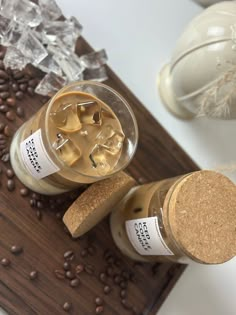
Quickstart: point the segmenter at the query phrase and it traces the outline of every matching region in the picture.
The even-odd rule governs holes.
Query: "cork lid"
[[[210,171],[198,171],[187,176],[181,181],[177,185],[171,195],[167,211],[167,216],[164,221],[168,220],[169,229],[179,245],[184,252],[195,260],[208,264],[218,264],[228,261],[236,255],[236,185],[226,177],[216,172]]]

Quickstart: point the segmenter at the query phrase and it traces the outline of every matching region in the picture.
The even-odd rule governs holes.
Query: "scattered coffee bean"
[[[2,145],[6,145],[7,140],[5,139],[0,139],[0,144]]]
[[[121,289],[126,289],[127,287],[127,282],[125,281],[121,281],[119,285]]]
[[[15,93],[16,92],[20,89],[19,88],[18,84],[14,83],[12,85],[12,89]]]
[[[122,280],[122,278],[118,275],[117,274],[114,278],[114,283],[116,284],[120,284],[120,283]]]
[[[94,256],[96,253],[96,248],[93,246],[91,246],[87,248],[89,255]]]
[[[57,269],[59,270],[54,270],[54,273],[57,279],[64,279],[65,278],[65,274],[64,270]]]
[[[108,264],[114,264],[115,262],[115,258],[112,256],[111,256],[106,260]]]
[[[13,74],[14,79],[18,80],[24,77],[24,72],[22,71],[15,71]]]
[[[34,270],[30,272],[29,276],[30,280],[35,280],[38,276],[38,272],[35,270]]]
[[[20,191],[21,196],[27,196],[29,193],[29,189],[25,187],[23,188],[21,188]]]
[[[5,84],[6,82],[6,80],[5,79],[1,79],[0,77],[0,84]]]
[[[88,255],[88,250],[87,249],[83,249],[81,252],[81,256],[83,257],[87,257]]]
[[[28,81],[28,77],[24,76],[24,77],[18,80],[17,81],[18,84],[27,83]]]
[[[0,105],[0,112],[4,113],[8,112],[9,109],[7,105]]]
[[[24,95],[22,91],[17,91],[15,95],[17,99],[21,100],[22,98],[23,100]],[[1,97],[1,93],[0,95]]]
[[[90,264],[87,264],[87,266],[86,264],[84,269],[86,273],[91,275],[94,274],[95,270],[94,271],[94,266]]]
[[[16,103],[16,102],[15,98],[11,97],[10,97],[6,99],[6,104],[12,107],[14,107]]]
[[[67,271],[66,271],[65,275],[67,279],[70,279],[71,280],[75,278],[75,274],[71,271],[69,270]]]
[[[11,169],[7,169],[6,171],[6,175],[9,179],[13,178],[15,174],[13,173],[15,172]]]
[[[25,92],[27,89],[27,84],[26,83],[22,83],[19,85],[19,89],[23,92]]]
[[[95,313],[98,314],[102,314],[104,310],[104,308],[101,304],[101,306],[97,306],[95,310]]]
[[[103,302],[102,298],[98,297],[96,297],[95,299],[95,303],[98,307],[99,306],[103,304]]]
[[[10,191],[14,191],[15,187],[15,183],[13,179],[8,179],[7,182],[7,189]]]
[[[1,265],[5,267],[9,266],[11,263],[11,261],[7,258],[2,258],[1,261]]]
[[[123,299],[122,298],[121,303],[125,309],[129,310],[132,309],[132,305],[125,299]]]
[[[102,272],[101,274],[100,272],[99,278],[101,282],[106,283],[107,282],[107,278],[106,274]]]
[[[106,286],[105,285],[103,290],[105,294],[109,294],[111,291],[111,287],[107,285]]]
[[[110,277],[112,277],[114,274],[114,269],[110,266],[108,266],[106,270],[106,274]]]
[[[4,153],[1,159],[4,163],[7,163],[10,159],[10,154],[8,153],[5,154]],[[4,150],[6,149],[2,150],[2,153]]]
[[[11,128],[7,125],[4,127],[4,135],[8,137],[12,136],[13,134],[13,132]]]
[[[77,265],[75,269],[76,275],[78,275],[84,271],[84,265],[82,264],[78,264],[80,265]]]
[[[40,200],[41,199],[40,194],[36,193],[32,193],[32,198],[36,200]]]
[[[17,116],[21,118],[22,117],[24,117],[24,111],[23,107],[19,106],[17,106],[16,111]]]
[[[3,70],[1,68],[0,73],[0,78],[5,80],[9,78],[8,74]]]
[[[5,126],[5,124],[1,122],[0,123],[0,132],[2,132],[4,130]]]
[[[38,209],[37,208],[36,215],[38,220],[40,221],[42,218],[42,212]]]
[[[28,86],[27,91],[30,96],[34,96],[35,92],[34,93],[34,88],[30,87],[29,88]]]
[[[69,262],[67,260],[65,263],[64,261],[63,268],[66,272],[67,271],[70,270],[71,266]]]
[[[32,199],[31,198],[29,202],[31,207],[35,207],[36,205],[36,200]]]
[[[14,121],[15,119],[15,113],[12,111],[8,111],[6,114],[6,118],[10,121]]]
[[[6,91],[7,92],[0,92],[0,97],[4,100],[6,100],[10,95],[10,93]],[[1,70],[0,69],[0,71],[1,71]]]
[[[121,275],[125,280],[129,280],[131,275],[129,271],[125,270],[123,270],[121,274]]]
[[[63,215],[61,212],[56,212],[56,217],[58,220],[62,219]]]
[[[0,150],[7,148],[6,147],[6,145],[4,144],[0,144]]]
[[[18,245],[12,245],[10,249],[11,253],[16,254],[16,255],[22,253],[23,249],[23,247]]]
[[[76,279],[72,279],[70,282],[70,286],[73,287],[77,287],[79,285],[80,281],[78,278],[74,278]]]
[[[0,84],[0,92],[5,92],[9,90],[9,85],[5,83],[6,84]]]
[[[42,202],[43,201],[37,201],[36,206],[37,208],[42,209],[44,208],[44,206]]]
[[[65,302],[63,305],[64,312],[65,311],[67,312],[71,310],[72,306],[72,304],[68,302]]]
[[[3,60],[0,60],[0,69],[3,70],[5,69],[5,66]]]
[[[120,296],[122,299],[126,298],[127,294],[127,291],[124,289],[123,288],[120,292]]]
[[[72,261],[75,257],[75,255],[73,251],[71,250],[69,250],[65,252],[64,255],[64,259],[67,260]]]
[[[38,80],[36,79],[30,79],[28,83],[29,86],[32,87],[36,87],[37,83],[38,85]]]
[[[6,136],[4,134],[0,134],[0,139],[6,139]]]
[[[134,305],[132,308],[132,313],[133,315],[137,315],[140,314],[140,313],[136,307]]]

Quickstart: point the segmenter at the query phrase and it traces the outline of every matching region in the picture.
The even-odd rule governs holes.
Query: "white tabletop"
[[[109,64],[112,68],[155,117],[166,129],[201,168],[216,168],[223,164],[231,164],[236,158],[236,147],[233,140],[236,128],[235,121],[213,121],[202,119],[187,122],[179,120],[170,115],[162,105],[157,92],[156,83],[157,75],[163,64],[169,60],[177,39],[189,21],[203,9],[190,0],[107,0],[57,0],[66,15],[76,15],[84,27],[84,36],[95,49],[106,48],[109,58]],[[180,279],[159,311],[157,315],[236,315],[236,258],[228,263],[220,266],[203,266],[195,265],[189,266]],[[230,174],[232,178],[236,178],[235,174]]]
[[[156,83],[157,75],[161,68],[169,59],[177,39],[189,21],[203,9],[190,0],[99,0],[56,0],[66,15],[75,15],[81,22],[84,27],[83,35],[95,49],[106,48],[109,58],[109,64],[112,68],[155,117],[201,168],[216,168],[223,164],[228,164],[234,161],[236,156],[236,147],[234,143],[234,134],[236,127],[234,121],[212,121],[204,119],[200,119],[187,122],[179,120],[170,115],[162,105],[157,92]],[[220,266],[205,266],[195,265],[189,266],[180,279],[159,311],[157,315],[236,315],[236,258],[228,263]],[[230,174],[231,178],[236,178],[235,174]]]

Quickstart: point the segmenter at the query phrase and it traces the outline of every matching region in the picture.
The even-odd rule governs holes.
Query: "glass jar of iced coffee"
[[[236,191],[235,184],[221,174],[211,171],[198,171],[186,175],[164,180],[159,182],[147,184],[133,188],[112,212],[110,222],[112,235],[116,244],[124,254],[135,260],[147,262],[159,261],[164,262],[172,261],[186,263],[193,261],[205,264],[218,264],[228,261],[236,255]]]
[[[75,188],[82,184],[91,183],[109,177],[125,168],[131,160],[135,152],[138,139],[138,133],[136,120],[132,110],[124,98],[112,88],[100,83],[85,81],[81,81],[69,85],[63,88],[28,121],[16,132],[11,145],[10,153],[12,166],[18,178],[28,187],[34,191],[44,194],[58,194]]]

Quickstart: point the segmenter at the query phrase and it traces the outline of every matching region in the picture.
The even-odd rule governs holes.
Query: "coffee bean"
[[[23,251],[23,247],[18,245],[12,245],[10,249],[11,253],[15,254],[19,254]]]
[[[29,276],[30,280],[35,280],[38,276],[38,272],[35,270],[34,270],[30,272]]]
[[[4,130],[5,126],[5,124],[1,122],[0,123],[0,132],[2,132]]]
[[[85,269],[84,267],[86,273],[91,275],[94,274],[95,270],[94,271],[94,266],[90,264],[85,265]]]
[[[65,302],[63,305],[63,310],[67,312],[71,310],[72,306],[72,304],[68,302]]]
[[[7,258],[2,258],[1,261],[1,265],[5,267],[9,266],[11,263],[11,261]]]
[[[65,272],[62,270],[61,270],[57,269],[59,270],[54,270],[54,273],[57,279],[61,279],[60,280],[65,278]]]
[[[4,143],[4,146],[7,142],[7,140],[5,139],[0,139],[0,144],[3,145]]]
[[[30,193],[29,192],[28,188],[24,187],[25,188],[21,188],[20,191],[21,196],[26,196]]]
[[[108,264],[114,264],[115,262],[115,258],[112,256],[111,256],[106,260]]]
[[[4,135],[8,137],[12,136],[13,135],[13,131],[7,124],[4,128]]]
[[[30,201],[29,202],[31,207],[35,207],[36,205],[36,200],[34,199],[30,199]]]
[[[21,118],[22,117],[24,117],[24,109],[20,106],[19,105],[16,109],[16,112],[17,116]]]
[[[138,310],[134,305],[132,308],[132,314],[135,315],[139,315],[140,314]]]
[[[126,289],[127,287],[127,282],[123,281],[121,281],[119,285],[121,289]]]
[[[113,280],[114,280],[115,285],[116,284],[121,284],[119,283],[123,280],[122,279],[119,275],[116,275]]]
[[[0,59],[3,59],[5,55],[5,51],[0,51]]]
[[[75,257],[75,255],[73,251],[71,250],[69,250],[65,252],[64,255],[64,259],[67,260],[72,261]]]
[[[0,144],[0,150],[7,148],[6,147],[6,145],[4,144]]]
[[[4,100],[6,100],[10,95],[10,93],[8,92],[0,92],[0,97]],[[1,71],[1,70],[0,69],[0,71]]]
[[[12,107],[14,107],[16,103],[16,102],[15,98],[11,97],[10,97],[6,99],[6,104]]]
[[[121,273],[122,278],[124,278],[126,280],[130,280],[131,274],[129,271],[125,270],[124,269]]]
[[[132,309],[132,305],[125,299],[123,299],[122,298],[121,303],[125,309],[129,310]]]
[[[42,212],[39,210],[36,211],[36,215],[39,221],[40,220],[42,219]]]
[[[64,215],[60,212],[57,212],[56,214],[56,218],[59,220],[61,220],[63,216]]]
[[[36,79],[30,79],[28,83],[29,86],[34,88],[34,86],[35,88],[38,83],[38,80]]]
[[[14,175],[15,175],[13,170],[11,169],[7,169],[6,171],[6,175],[9,179],[14,177]]]
[[[76,279],[72,279],[70,282],[70,286],[73,287],[77,287],[79,285],[80,281],[78,278],[74,278]]]
[[[25,77],[24,75],[24,77],[18,80],[17,81],[18,84],[28,83],[28,77]]]
[[[6,80],[5,79],[1,79],[0,77],[0,84],[5,84],[6,82]]]
[[[24,72],[22,71],[15,71],[13,74],[14,79],[18,80],[24,77]]]
[[[4,134],[0,134],[0,139],[6,139],[6,136]]]
[[[21,100],[22,98],[23,100],[24,95],[22,91],[17,91],[15,95],[17,99]],[[0,95],[1,97],[1,93]]]
[[[0,105],[0,112],[4,113],[8,112],[9,109],[7,105]]]
[[[103,290],[105,294],[109,294],[111,291],[111,287],[107,285],[106,286],[105,285]]]
[[[7,189],[10,191],[14,191],[15,189],[15,183],[13,179],[8,179],[7,182]]]
[[[0,60],[0,69],[3,70],[5,69],[5,66],[3,60]]]
[[[84,265],[82,264],[80,264],[76,266],[75,271],[77,276],[84,271]]]
[[[5,92],[9,90],[9,85],[5,83],[6,84],[0,84],[0,92]]]
[[[122,299],[126,297],[127,295],[127,291],[124,289],[123,288],[120,292],[120,296]]]
[[[106,274],[102,272],[102,273],[99,274],[99,278],[101,282],[106,283],[107,279],[107,278]]]
[[[22,83],[19,85],[19,89],[23,92],[25,92],[27,89],[27,84],[26,83]]]
[[[69,270],[67,271],[66,271],[65,275],[67,279],[70,279],[71,280],[75,278],[75,274],[71,271]]]
[[[93,246],[91,246],[87,248],[89,255],[94,256],[96,252],[96,248]]]
[[[30,96],[34,96],[35,94],[34,89],[32,87],[28,87],[27,90],[27,91]]]
[[[44,208],[44,206],[42,202],[43,201],[37,201],[36,206],[37,208],[42,209]]]
[[[87,249],[83,249],[81,252],[81,256],[83,257],[87,257],[88,255],[88,250]]]
[[[63,268],[66,272],[67,271],[70,270],[71,266],[69,262],[67,260],[65,263],[64,261]]]
[[[102,306],[97,306],[95,310],[95,313],[98,314],[102,314],[104,310],[104,307]]]
[[[114,275],[114,269],[110,266],[108,266],[106,270],[106,274],[111,277]]]
[[[19,87],[18,84],[14,83],[12,85],[12,90],[15,92],[19,91]]]
[[[5,155],[4,153],[1,159],[4,163],[5,163],[9,162],[10,158],[10,154],[9,153],[5,153]],[[2,150],[2,151],[3,152],[5,149]]]
[[[12,111],[8,111],[6,114],[6,118],[10,121],[14,121],[15,119],[15,113]]]
[[[0,72],[0,77],[1,79],[5,79],[5,80],[9,78],[9,76],[5,71],[1,69]]]
[[[41,199],[40,194],[34,192],[33,194],[32,192],[32,198],[36,200],[40,200]]]
[[[103,304],[103,302],[102,298],[98,297],[96,297],[95,299],[95,303],[98,307],[99,306]]]

